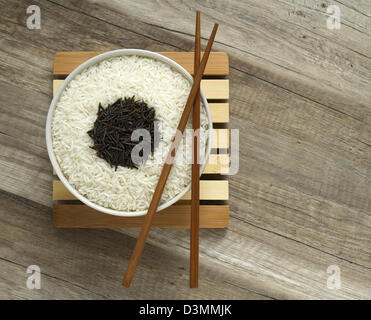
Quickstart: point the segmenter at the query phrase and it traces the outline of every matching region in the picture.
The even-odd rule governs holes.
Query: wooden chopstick
[[[151,225],[153,217],[156,211],[161,198],[162,193],[172,166],[172,162],[181,139],[174,139],[162,170],[158,183],[156,187],[146,216],[128,265],[123,281],[124,287],[129,287],[142,253]],[[194,81],[178,126],[178,131],[183,133],[190,113],[198,91],[200,87],[200,83],[206,66],[214,39],[218,28],[218,24],[215,24],[211,34],[204,54],[194,79]]]
[[[191,202],[191,214],[190,237],[190,288],[197,288],[198,286],[199,253],[199,179],[200,175],[199,154],[200,145],[199,147],[200,113],[200,90],[198,90],[196,96],[193,108],[193,128],[194,132],[193,141],[193,152],[192,175]],[[200,63],[200,12],[196,11],[196,24],[194,58],[194,74],[196,74]]]

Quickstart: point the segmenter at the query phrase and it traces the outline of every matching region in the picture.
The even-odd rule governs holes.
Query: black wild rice
[[[111,167],[115,167],[116,171],[118,166],[122,166],[130,168],[137,168],[137,164],[133,163],[131,156],[132,149],[139,143],[131,141],[132,132],[137,129],[145,129],[149,131],[151,136],[151,151],[154,152],[154,136],[155,114],[154,108],[148,106],[144,101],[135,100],[134,96],[130,98],[119,99],[114,103],[105,108],[99,103],[98,109],[97,118],[92,129],[87,132],[89,136],[93,139],[94,145],[90,147],[95,150],[98,157],[103,159],[109,163]]]

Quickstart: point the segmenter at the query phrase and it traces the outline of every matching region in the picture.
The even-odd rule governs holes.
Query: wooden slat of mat
[[[205,79],[201,81],[201,89],[205,96],[208,100],[214,99],[215,100],[225,100],[229,99],[229,80],[227,79]]]
[[[58,228],[132,228],[141,227],[145,217],[119,217],[101,213],[85,205],[58,204],[54,204],[53,209],[53,214],[54,226]],[[189,228],[190,224],[190,205],[174,205],[155,214],[152,223],[152,227],[167,228]],[[229,205],[200,205],[200,228],[224,228],[228,226],[229,222]]]
[[[200,180],[200,200],[228,200],[229,198],[229,187],[228,180]],[[180,200],[191,200],[191,191],[190,191]]]
[[[201,89],[205,95],[206,98],[212,100],[210,99],[217,100],[225,100],[229,99],[229,80],[227,79],[205,79],[201,81]],[[53,95],[54,95],[64,80],[56,79],[54,80],[53,81]]]
[[[229,129],[213,129],[212,148],[221,148],[225,149],[229,148]]]
[[[209,107],[211,112],[212,120],[213,123],[228,123],[229,121],[229,103],[209,103]]]
[[[229,154],[212,154],[209,156],[209,160],[203,172],[203,174],[227,174],[229,171]]]
[[[229,169],[229,154],[210,154],[208,163],[207,164],[203,172],[203,174],[224,174],[228,173]],[[54,169],[53,170],[53,175],[57,175]]]
[[[227,180],[200,180],[200,200],[229,200],[229,189]],[[61,181],[57,180],[53,180],[53,200],[77,200],[66,188]],[[191,193],[189,191],[181,200],[190,200]]]
[[[53,73],[56,75],[67,75],[73,71],[78,66],[85,61],[103,52],[60,52],[55,55],[54,62],[54,68]],[[227,54],[223,52],[211,52],[209,58],[204,74],[207,76],[225,76],[229,74],[229,63]],[[189,72],[193,75],[193,62],[194,64],[193,52],[158,52],[161,54],[173,60],[181,65]]]
[[[101,213],[81,204],[61,204],[55,203],[53,209],[55,227],[70,228],[97,228],[101,227],[112,228],[140,227],[143,222],[143,217],[117,217]],[[182,199],[180,203],[170,207],[155,215],[153,227],[188,228],[190,223],[190,206],[187,202],[190,198],[190,191]],[[229,206],[223,205],[200,206],[200,228],[226,228],[229,221]],[[76,67],[83,62],[100,52],[62,52],[55,55],[54,74],[66,76]],[[201,200],[228,200],[229,196],[228,181],[224,180],[201,180]],[[229,79],[204,79],[200,85],[207,99],[224,100],[229,99]],[[228,56],[224,53],[211,53],[209,62],[205,72],[205,76],[225,76],[229,74]],[[225,154],[216,155],[212,154],[203,173],[215,174],[228,173],[228,163],[229,155]],[[213,123],[229,123],[229,104],[214,102],[209,104],[212,116]],[[162,53],[180,64],[192,74],[193,68],[193,53],[175,52]],[[214,129],[213,136],[213,148],[229,148],[229,129]],[[76,200],[59,180],[53,180],[53,200]],[[63,80],[53,80],[53,95],[61,84]]]

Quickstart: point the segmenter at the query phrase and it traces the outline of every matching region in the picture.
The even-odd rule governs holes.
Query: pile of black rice
[[[94,142],[92,149],[96,150],[97,156],[105,160],[116,170],[118,166],[133,168],[138,168],[138,163],[133,163],[131,155],[132,149],[141,141],[135,142],[131,141],[132,132],[138,129],[144,129],[149,131],[151,138],[151,151],[154,152],[154,135],[156,116],[154,108],[148,106],[145,102],[138,100],[133,96],[119,99],[105,108],[99,102],[97,118],[92,129],[87,132]]]

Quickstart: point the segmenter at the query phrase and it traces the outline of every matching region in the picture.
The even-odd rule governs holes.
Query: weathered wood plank
[[[235,217],[231,216],[231,222],[225,233],[221,234],[220,230],[213,231],[206,229],[202,230],[202,246],[200,250],[202,258],[203,254],[222,260],[222,265],[232,267],[236,273],[234,277],[229,273],[225,274],[221,269],[219,275],[223,278],[232,277],[232,281],[226,280],[244,288],[280,299],[289,299],[293,296],[297,299],[325,299],[330,296],[334,299],[362,299],[371,296],[369,269],[358,266],[305,245],[285,239],[274,233],[261,227],[257,231],[255,226],[248,221],[241,221],[238,213]],[[170,230],[154,229],[151,233],[152,242],[174,247],[182,239],[188,236],[186,230]],[[334,265],[340,267],[342,286],[340,291],[327,288],[327,280],[329,276],[327,268]],[[132,229],[119,229],[123,234],[135,236],[136,232]],[[359,292],[352,291],[346,284],[351,284],[353,288],[358,286]],[[225,253],[220,253],[223,247]]]
[[[105,297],[100,294],[90,291],[78,285],[75,285],[66,281],[44,273],[41,274],[41,290],[33,289],[35,290],[30,290],[27,286],[27,279],[31,274],[26,273],[29,265],[20,265],[15,262],[0,259],[0,268],[1,272],[0,281],[0,299],[5,300],[16,300],[47,299],[51,297],[55,299],[66,299],[67,296],[70,300],[79,299],[101,299]]]
[[[89,59],[103,52],[59,52],[55,55],[53,71],[54,75],[63,75],[65,76],[72,72],[77,66]],[[205,76],[227,76],[229,73],[229,69],[228,56],[223,52],[211,52],[204,73]],[[193,75],[194,67],[193,68],[194,58],[194,52],[158,52],[161,54],[175,61]],[[203,52],[201,56],[202,58]]]
[[[38,298],[49,299],[54,296],[63,299],[136,299],[144,298],[153,299],[160,297],[164,299],[199,299],[205,296],[216,299],[221,299],[227,295],[232,299],[242,298],[247,299],[267,299],[264,295],[242,288],[235,287],[233,279],[219,276],[220,261],[202,253],[200,261],[200,288],[196,290],[189,290],[187,284],[188,253],[187,244],[164,248],[162,245],[153,243],[150,236],[139,267],[137,276],[130,289],[124,291],[120,284],[123,270],[129,259],[131,250],[135,243],[135,237],[123,235],[111,230],[99,229],[57,229],[52,226],[52,209],[5,193],[0,191],[0,225],[1,261],[7,260],[11,263],[1,264],[0,296],[5,297],[34,299]],[[33,263],[41,268],[41,290],[29,290],[26,286],[27,275],[26,268]],[[13,265],[21,266],[15,275]],[[162,229],[166,235],[168,229]],[[221,230],[213,229],[213,233]],[[55,279],[54,285],[51,278]],[[136,233],[137,229],[131,229]],[[158,287],[158,283],[164,284]]]
[[[35,201],[44,205],[51,206],[52,202],[52,179],[51,172],[52,168],[45,149],[29,143],[23,139],[19,139],[0,133],[0,170],[1,174],[0,185],[0,189],[25,198]]]
[[[138,229],[124,229],[125,234],[99,229],[82,230],[78,229],[56,229],[51,227],[51,209],[0,192],[0,243],[9,245],[2,245],[2,257],[21,266],[36,264],[41,267],[42,278],[48,275],[62,280],[59,298],[75,297],[70,293],[65,293],[66,288],[81,287],[86,290],[85,299],[91,294],[100,295],[102,299],[154,299],[159,296],[165,299],[193,299],[205,297],[212,299],[221,299],[227,295],[231,299],[268,299],[272,297],[284,299],[294,298],[299,299],[353,298],[354,299],[368,297],[370,274],[360,267],[298,243],[234,219],[228,229],[201,229],[200,254],[200,284],[198,290],[190,290],[184,286],[187,282],[188,248],[189,231],[180,229],[152,229],[135,279],[130,289],[124,290],[119,286],[122,270],[128,261],[137,235]],[[41,295],[45,298],[50,298],[44,290],[30,290],[25,287],[26,272],[23,277],[9,276],[7,286],[13,296],[26,294],[31,298]],[[343,285],[342,290],[331,290],[326,288],[328,265],[337,265],[341,268]],[[84,293],[75,288],[74,295],[84,299]],[[6,267],[2,273],[11,272],[11,268]]]
[[[90,208],[84,205],[62,204],[54,204],[53,209],[53,216],[54,226],[58,228],[139,228],[143,225],[144,217],[120,217],[104,214]],[[155,214],[151,227],[158,228],[189,228],[190,224],[190,205],[175,205]],[[228,226],[229,222],[229,205],[200,205],[200,228],[224,228]]]
[[[149,5],[131,0],[125,6],[109,1],[102,2],[98,14],[92,6],[73,3],[66,7],[86,12],[124,28],[129,28],[130,22],[124,22],[121,16],[134,17],[136,12],[143,13],[136,23],[136,31],[145,33],[147,37],[156,38],[162,31],[170,32],[165,42],[179,48],[179,37],[187,34],[187,48],[192,48],[193,22],[194,8],[198,7],[204,14],[204,24],[211,24],[215,21],[234,21],[223,25],[224,29],[217,36],[216,50],[227,52],[231,59],[231,70],[237,70],[314,100],[324,107],[329,107],[359,119],[365,116],[365,109],[369,104],[371,92],[366,92],[368,87],[368,77],[371,62],[369,54],[369,36],[367,32],[370,23],[367,15],[370,11],[370,5],[362,4],[365,16],[359,13],[353,23],[361,24],[362,28],[350,26],[343,20],[342,30],[329,30],[326,26],[327,16],[327,4],[323,7],[320,1],[272,1],[268,0],[258,1],[234,1],[226,5],[223,1],[216,5],[211,5],[207,3],[199,4],[195,1],[177,1],[165,6],[155,3]],[[175,13],[180,11],[184,12],[181,23]],[[349,12],[347,8],[338,3],[342,10]],[[149,20],[152,28],[147,28]],[[355,103],[353,96],[359,97]],[[152,11],[160,12],[153,16]],[[168,17],[164,23],[164,16]]]
[[[9,2],[0,0],[2,6],[0,65],[0,129],[5,135],[0,144],[0,188],[47,206],[48,210],[32,202],[26,205],[21,198],[4,198],[1,207],[0,241],[2,245],[1,257],[22,265],[39,264],[44,272],[61,279],[60,287],[71,283],[70,292],[45,294],[42,298],[88,296],[73,286],[78,285],[106,298],[131,299],[139,298],[220,299],[278,298],[285,299],[351,299],[370,298],[370,168],[371,151],[369,69],[369,1],[348,1],[335,2],[341,9],[343,22],[341,30],[327,30],[326,25],[326,8],[316,1],[225,1],[197,3],[193,1],[152,2],[143,7],[143,3],[135,1],[118,2],[104,1],[97,2],[33,1],[42,12],[42,30],[28,30],[25,26],[27,1]],[[204,38],[215,20],[221,22],[216,39],[215,50],[227,52],[230,58],[230,127],[240,129],[240,169],[238,175],[230,178],[231,221],[227,230],[202,230],[200,245],[200,287],[195,292],[184,287],[188,280],[183,269],[188,265],[188,230],[152,229],[133,287],[126,292],[117,286],[134,244],[137,230],[125,229],[123,235],[107,230],[56,230],[51,227],[51,167],[46,155],[43,123],[51,99],[53,58],[58,51],[111,50],[126,47],[140,48],[156,51],[193,51],[194,9],[202,10]],[[25,293],[24,278],[11,276],[13,269],[6,263],[1,268],[1,274],[10,274],[0,291],[16,297],[39,297],[35,291]],[[328,290],[326,286],[328,265],[337,265],[341,268],[342,286],[341,290]]]
[[[370,149],[361,141],[367,142],[367,126],[346,116],[339,116],[330,110],[321,108],[314,102],[306,100],[295,94],[232,69],[233,73],[231,85],[232,99],[232,127],[242,127],[240,139],[246,143],[262,132],[268,132],[268,136],[276,136],[275,140],[261,138],[252,145],[241,146],[241,165],[252,170],[240,170],[240,175],[252,175],[262,182],[262,187],[266,183],[271,183],[285,190],[287,184],[303,193],[321,197],[321,199],[341,203],[344,207],[340,210],[345,210],[349,207],[360,211],[360,218],[367,210],[368,202],[368,186],[363,173],[368,172],[367,161]],[[54,17],[71,37],[65,39],[59,43],[51,43],[46,49],[39,35],[31,32],[25,33],[21,25],[24,21],[15,19],[5,5],[4,15],[11,26],[12,19],[19,23],[13,25],[12,54],[5,58],[16,67],[10,73],[7,67],[1,75],[3,82],[12,87],[14,93],[22,92],[22,84],[35,91],[32,105],[44,106],[46,115],[47,104],[40,98],[49,95],[51,90],[48,81],[44,80],[48,78],[46,70],[51,67],[54,53],[59,50],[82,48],[79,42],[79,34],[71,25],[80,24],[78,30],[91,23],[98,23],[100,31],[110,32],[110,43],[95,30],[85,30],[84,34],[89,34],[83,39],[99,39],[99,43],[95,40],[85,44],[90,50],[97,49],[118,48],[117,44],[123,39],[124,30],[95,21],[92,17],[81,16],[61,7],[55,12],[52,4],[42,4],[46,14]],[[20,172],[27,172],[23,179],[18,181],[13,179],[11,185],[4,182],[2,188],[27,195],[40,203],[51,202],[51,190],[48,191],[49,196],[45,198],[45,192],[37,189],[32,192],[19,192],[26,189],[31,190],[35,183],[52,184],[37,173],[48,165],[38,158],[33,163],[38,167],[34,170],[27,170],[18,166]],[[14,105],[11,124],[1,126],[7,134],[14,135],[14,149],[19,145],[19,138],[27,138],[28,132],[14,131],[15,127],[21,127],[29,121],[28,117],[19,119],[17,115],[23,108],[22,99],[14,100],[18,95],[14,94],[12,99],[3,100],[1,106]],[[300,163],[301,159],[297,159],[294,166],[289,165],[287,159],[277,152],[272,155],[268,150],[276,147],[281,139],[291,155],[307,150],[305,171],[301,170]],[[138,35],[129,40],[136,46],[167,49],[171,47],[166,44],[159,45],[156,41]],[[326,169],[331,181],[337,180],[345,169],[346,177],[331,185],[325,181],[319,190],[322,158],[326,158]],[[193,42],[181,36],[173,35],[177,42],[185,48]],[[38,46],[29,46],[27,61],[24,61],[24,45],[28,40]],[[234,65],[238,67],[245,65],[232,50]],[[24,71],[32,65],[31,79],[24,79]],[[44,143],[44,131],[41,127],[38,131],[40,143]],[[272,73],[270,80],[274,83],[277,80]],[[53,35],[53,28],[51,24],[47,29]],[[336,251],[339,246],[334,244],[332,250]],[[4,114],[9,113],[8,108],[3,108]],[[300,218],[305,226],[305,217]],[[246,122],[251,126],[246,129]],[[309,152],[313,147],[316,152]],[[268,175],[266,170],[272,168]],[[20,15],[24,10],[19,8]],[[170,38],[171,32],[165,35]],[[252,160],[255,166],[250,167]],[[284,170],[279,170],[283,164]],[[44,95],[36,94],[41,91]],[[339,190],[336,186],[343,186]]]

